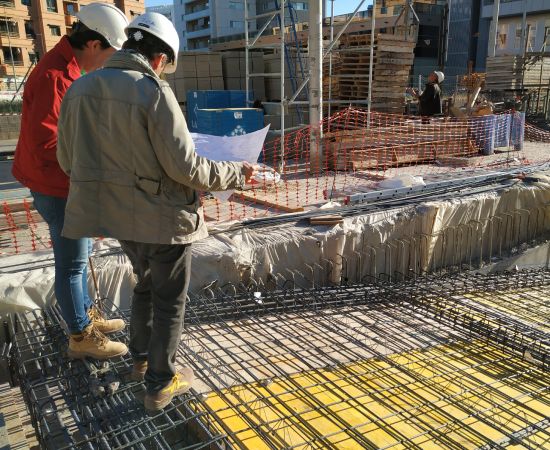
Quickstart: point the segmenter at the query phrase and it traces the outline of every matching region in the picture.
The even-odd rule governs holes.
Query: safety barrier
[[[539,165],[550,161],[550,133],[526,123],[524,113],[508,112],[503,114],[462,119],[452,118],[424,118],[369,112],[363,109],[350,108],[339,111],[325,120],[317,127],[305,127],[286,134],[282,143],[280,136],[268,137],[260,157],[261,161],[279,172],[281,181],[274,183],[266,178],[240,191],[235,191],[227,201],[220,201],[207,192],[202,194],[203,211],[207,222],[216,223],[277,215],[315,209],[330,201],[343,204],[350,195],[413,184],[474,176],[504,168],[519,168]],[[5,202],[0,220],[0,254],[21,253],[46,248],[50,245],[47,228],[37,213],[27,204],[9,205]]]

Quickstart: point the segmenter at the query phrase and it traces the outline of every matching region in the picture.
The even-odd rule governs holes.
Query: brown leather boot
[[[144,380],[144,376],[148,365],[146,360],[144,361],[135,361],[134,359],[133,364],[132,371],[129,376],[129,380],[137,382],[140,382]]]
[[[146,393],[144,400],[144,406],[147,411],[159,411],[166,407],[172,400],[174,396],[182,394],[188,391],[191,387],[194,378],[194,374],[192,368],[183,368],[178,371],[168,386],[154,394]]]
[[[109,340],[106,336],[97,329],[92,323],[85,328],[80,334],[72,334],[69,339],[69,345],[68,354],[69,358],[78,359],[89,357],[102,360],[125,355],[128,351],[127,346],[123,343]]]
[[[104,334],[109,334],[124,329],[125,325],[124,321],[121,319],[106,319],[103,314],[99,309],[92,305],[88,312],[88,316],[90,320],[98,330]]]

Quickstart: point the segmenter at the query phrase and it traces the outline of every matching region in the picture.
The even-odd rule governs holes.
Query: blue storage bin
[[[524,139],[525,127],[525,112],[515,112],[512,114],[511,127],[511,132],[510,141],[511,145],[513,145],[515,150],[523,150]]]
[[[486,116],[482,116],[469,119],[469,128],[477,144],[482,150],[482,155],[490,155],[494,153],[496,133],[496,115],[488,115]]]
[[[246,90],[233,90],[229,91],[230,96],[230,103],[229,108],[247,108],[252,105],[250,104],[247,105],[246,100]],[[253,91],[249,91],[249,99],[252,103],[254,100]]]
[[[262,129],[264,125],[263,112],[261,109],[249,108],[226,108],[222,109],[197,109],[198,133],[222,136],[231,136],[247,134]]]
[[[246,105],[246,91],[242,90],[196,90],[187,92],[187,119],[189,131],[198,131],[196,110],[200,109],[237,108],[246,108],[250,105]],[[253,93],[249,90],[249,98],[253,99]]]
[[[230,91],[220,90],[198,90],[196,91],[187,91],[187,117],[188,127],[190,131],[198,131],[197,118],[197,109],[222,108],[229,108],[231,103]]]

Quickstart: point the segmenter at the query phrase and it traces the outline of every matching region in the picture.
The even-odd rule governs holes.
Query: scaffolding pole
[[[322,5],[321,0],[315,0],[309,3],[309,38],[308,51],[310,79],[309,90],[309,120],[311,128],[310,141],[310,150],[311,160],[314,165],[321,164],[322,158],[322,130],[321,126],[322,118],[322,63],[323,59],[322,30]]]
[[[368,101],[367,110],[368,111],[367,118],[367,128],[370,129],[371,110],[372,96],[372,90],[373,68],[374,51],[375,31],[375,18],[376,0],[373,0],[372,8],[371,25],[371,36],[370,49],[369,72],[368,97]]]
[[[493,14],[490,31],[489,42],[489,48],[488,57],[494,57],[495,55],[497,42],[498,30],[498,20],[500,4],[500,0],[495,0],[493,8]]]

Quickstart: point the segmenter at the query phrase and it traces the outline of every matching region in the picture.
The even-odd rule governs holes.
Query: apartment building
[[[161,5],[149,7],[146,7],[145,10],[147,12],[153,12],[161,14],[168,18],[173,24],[174,22],[174,4],[164,4],[166,5]]]
[[[21,79],[27,74],[33,63],[54,46],[55,46],[62,36],[70,32],[72,24],[75,20],[74,14],[83,6],[93,2],[92,0],[0,0],[0,45],[2,50],[0,54],[0,79],[8,80]],[[145,11],[143,0],[115,0],[105,2],[114,4],[122,10],[130,20]]]
[[[501,0],[500,4],[495,55],[519,55],[525,51],[529,52],[550,51],[550,0]],[[477,51],[477,67],[482,71],[485,67],[485,61],[491,44],[489,40],[489,33],[493,16],[494,0],[482,0],[479,27],[479,41]],[[522,41],[523,17],[524,11],[526,15],[526,39]],[[547,38],[545,46],[545,35]]]
[[[244,33],[244,0],[174,0],[174,11],[175,17],[174,22],[182,43],[182,50],[206,50],[213,39],[226,36],[230,36]],[[256,3],[248,0],[249,15],[256,15]],[[256,24],[252,21],[249,25],[249,30],[256,30]]]

